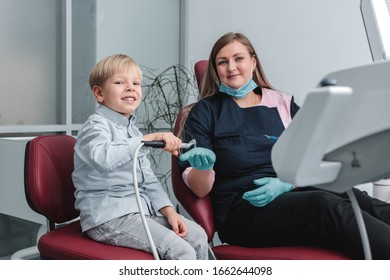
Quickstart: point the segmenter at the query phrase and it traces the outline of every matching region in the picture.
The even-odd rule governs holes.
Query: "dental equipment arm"
[[[341,168],[341,162],[323,161],[323,156],[332,135],[334,128],[338,121],[340,115],[347,104],[352,94],[352,89],[347,87],[326,87],[313,90],[307,97],[303,106],[297,113],[290,125],[281,135],[273,147],[271,154],[273,166],[278,176],[282,181],[294,183],[299,186],[304,186],[317,185],[335,180]]]
[[[390,120],[389,116],[390,96],[390,60],[331,73],[324,79],[336,81],[337,86],[328,86],[316,89],[309,93],[302,107],[295,116],[290,125],[282,134],[273,147],[271,154],[273,166],[279,178],[284,181],[296,184],[301,187],[308,186],[315,186],[319,188],[337,192],[347,192],[357,219],[366,259],[372,259],[367,234],[359,207],[351,189],[356,185],[377,180],[385,177],[390,174]]]
[[[389,115],[390,97],[390,80],[388,76],[390,72],[390,60],[382,63],[375,63],[332,73],[325,78],[336,80],[339,86],[329,86],[315,89],[308,94],[302,107],[295,116],[290,125],[280,136],[278,140],[274,145],[271,154],[273,166],[279,178],[283,181],[293,183],[301,187],[306,186],[314,186],[336,192],[344,192],[359,184],[379,180],[390,174],[390,119]]]

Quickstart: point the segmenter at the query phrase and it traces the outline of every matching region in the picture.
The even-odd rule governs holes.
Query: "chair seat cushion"
[[[79,221],[76,221],[70,224],[60,227],[43,235],[38,242],[38,249],[43,259],[72,260],[83,260],[85,259],[94,260],[154,260],[153,255],[143,251],[134,249],[109,245],[97,242],[90,239],[81,234],[81,227]]]
[[[337,252],[321,248],[298,246],[269,247],[267,248],[250,248],[242,247],[231,245],[218,245],[213,248],[214,253],[217,259],[230,260],[344,260],[350,259],[342,254]]]

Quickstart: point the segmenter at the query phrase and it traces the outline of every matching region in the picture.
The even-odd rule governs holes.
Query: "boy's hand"
[[[183,238],[187,235],[188,231],[184,221],[180,215],[176,212],[174,208],[168,206],[160,209],[160,211],[167,219],[168,223],[172,226],[172,230],[179,236]]]
[[[178,151],[181,147],[182,142],[180,138],[176,137],[172,132],[160,132],[158,133],[153,133],[145,135],[144,136],[144,140],[147,141],[164,141],[165,145],[164,150],[176,156],[178,156]]]

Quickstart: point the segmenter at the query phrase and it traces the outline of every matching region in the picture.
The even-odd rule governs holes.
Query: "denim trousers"
[[[221,240],[230,244],[251,247],[262,247],[296,245],[303,245],[329,248],[342,252],[353,259],[364,259],[364,251],[355,213],[347,195],[331,192],[310,187],[303,187],[283,194],[264,207],[256,207],[244,200],[237,204],[229,213],[228,219],[222,224],[218,225],[218,233]],[[367,232],[373,259],[390,259],[390,204],[371,197],[367,193],[355,188],[353,192],[360,207]]]
[[[204,260],[208,259],[208,245],[207,236],[204,230],[196,223],[184,217],[182,217],[187,227],[188,231],[187,235],[182,238],[172,231],[165,217],[154,215],[147,215],[146,218],[149,229],[160,258],[168,260]],[[128,247],[145,251],[151,253],[152,251],[139,213],[133,213],[114,219],[86,231],[85,234],[90,238],[99,242],[119,246]]]

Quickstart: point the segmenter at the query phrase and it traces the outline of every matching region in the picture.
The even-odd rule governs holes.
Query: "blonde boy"
[[[132,169],[134,152],[142,141],[164,140],[165,144],[165,150],[176,155],[182,141],[169,132],[147,134],[143,135],[135,125],[136,117],[134,113],[141,103],[142,97],[141,85],[142,81],[142,73],[136,62],[128,56],[121,54],[116,54],[105,58],[96,64],[90,74],[89,80],[90,86],[98,104],[96,112],[88,118],[78,133],[77,142],[75,147],[73,180],[76,188],[75,195],[76,199],[75,206],[80,212],[82,231],[89,237],[99,242],[138,249],[151,252],[150,246],[142,224],[134,192],[134,179],[138,182],[143,209],[147,216],[148,224],[160,258],[165,259],[207,259],[208,253],[208,247],[206,234],[200,226],[178,214],[153,172],[147,157],[148,150],[142,147],[137,158],[137,178],[133,178]]]

